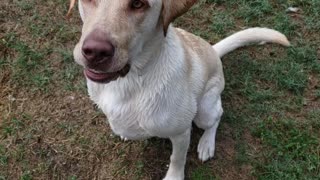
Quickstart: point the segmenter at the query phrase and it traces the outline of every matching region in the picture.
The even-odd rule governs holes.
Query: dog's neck
[[[155,67],[162,61],[175,60],[171,54],[174,53],[175,57],[179,52],[180,51],[176,50],[181,48],[181,46],[178,42],[175,30],[173,26],[170,26],[166,35],[165,37],[162,28],[158,29],[156,32],[151,35],[141,48],[141,49],[140,53],[135,56],[132,62],[132,65],[138,73],[138,74],[142,75],[146,73],[150,70],[150,67]],[[169,55],[165,58],[163,57],[167,55]]]

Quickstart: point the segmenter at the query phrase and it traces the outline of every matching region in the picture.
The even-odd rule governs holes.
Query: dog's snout
[[[108,61],[113,57],[115,52],[115,48],[113,44],[110,41],[107,35],[107,34],[104,33],[98,30],[95,30],[87,36],[83,43],[82,49],[82,53],[85,58],[88,62],[89,63],[102,63],[106,61]]]

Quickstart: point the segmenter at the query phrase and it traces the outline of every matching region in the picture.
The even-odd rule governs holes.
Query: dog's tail
[[[212,46],[216,51],[218,53],[219,57],[222,57],[232,51],[238,48],[249,45],[253,43],[268,43],[268,42],[280,44],[284,46],[290,46],[290,43],[286,37],[286,36],[277,31],[271,29],[265,28],[259,28],[255,27],[257,28],[250,28],[236,33],[224,39],[216,44]]]

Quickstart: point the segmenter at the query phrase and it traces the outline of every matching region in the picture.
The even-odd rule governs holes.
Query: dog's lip
[[[85,69],[84,72],[85,76],[91,80],[98,83],[108,83],[117,79],[120,77],[124,77],[129,73],[130,69],[130,65],[128,63],[125,67],[120,70],[116,72],[105,73],[103,72],[98,72],[94,70],[90,69]]]

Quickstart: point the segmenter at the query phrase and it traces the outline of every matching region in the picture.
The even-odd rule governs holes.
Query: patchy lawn
[[[247,27],[260,26],[274,28],[286,34],[292,43],[293,47],[285,48],[275,45],[254,46],[236,51],[223,58],[226,78],[226,89],[223,95],[225,113],[217,137],[216,155],[214,159],[204,164],[197,159],[196,147],[202,132],[198,128],[194,129],[186,168],[187,178],[195,180],[227,179],[320,179],[320,169],[320,54],[320,0],[281,0],[277,1],[265,0],[201,0],[189,13],[178,20],[176,25],[194,33],[214,43],[232,33]],[[37,179],[161,179],[165,174],[171,151],[171,146],[169,140],[157,139],[133,142],[123,142],[112,134],[105,117],[87,97],[85,83],[80,68],[73,62],[72,53],[73,47],[80,36],[81,24],[76,11],[70,20],[65,19],[68,0],[45,1],[27,0],[1,0],[0,5],[0,179],[20,179],[24,180]],[[289,13],[285,10],[290,6],[299,7],[298,13]]]

